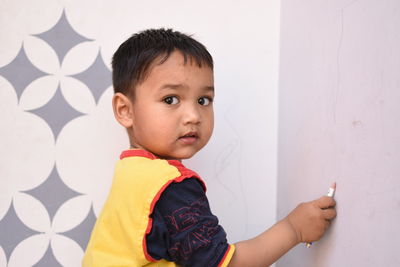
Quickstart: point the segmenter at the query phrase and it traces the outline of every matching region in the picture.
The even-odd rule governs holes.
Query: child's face
[[[213,104],[214,92],[213,71],[208,67],[204,65],[200,68],[189,59],[184,65],[184,58],[180,52],[174,51],[164,63],[153,65],[144,81],[136,86],[133,104],[133,122],[131,139],[135,148],[145,149],[162,158],[173,159],[183,159],[191,157],[208,143],[213,130]]]

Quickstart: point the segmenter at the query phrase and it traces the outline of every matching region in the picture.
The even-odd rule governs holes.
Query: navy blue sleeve
[[[153,224],[151,232],[147,236],[146,241],[148,254],[156,260],[163,259],[174,262],[181,266],[186,266],[197,267],[204,266],[211,267],[218,266],[229,246],[227,241],[225,232],[218,222],[218,218],[212,214],[204,191],[198,180],[194,178],[189,178],[179,183],[171,183],[162,194],[159,200],[156,204],[152,214]]]

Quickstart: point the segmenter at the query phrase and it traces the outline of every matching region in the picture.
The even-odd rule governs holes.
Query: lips
[[[187,133],[184,135],[179,138],[184,138],[189,137],[198,138],[198,136],[196,132],[191,132]]]
[[[197,133],[195,132],[189,132],[183,135],[184,136],[179,137],[179,140],[183,142],[185,144],[192,144],[198,140],[198,138],[199,138]]]

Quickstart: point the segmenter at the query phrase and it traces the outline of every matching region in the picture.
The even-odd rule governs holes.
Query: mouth
[[[179,137],[179,141],[180,140],[186,144],[191,144],[195,142],[196,142],[196,139],[197,141],[199,137],[197,133],[195,132],[189,132],[183,135],[184,136]]]
[[[189,137],[194,138],[198,138],[198,134],[195,132],[189,132],[184,135],[179,138],[191,138]]]

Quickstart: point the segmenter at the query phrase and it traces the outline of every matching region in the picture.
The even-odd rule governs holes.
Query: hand
[[[319,240],[323,235],[330,225],[331,220],[336,217],[336,212],[335,208],[336,202],[332,197],[325,196],[310,202],[300,204],[285,218],[291,226],[297,237],[298,243],[303,242],[313,242]]]

